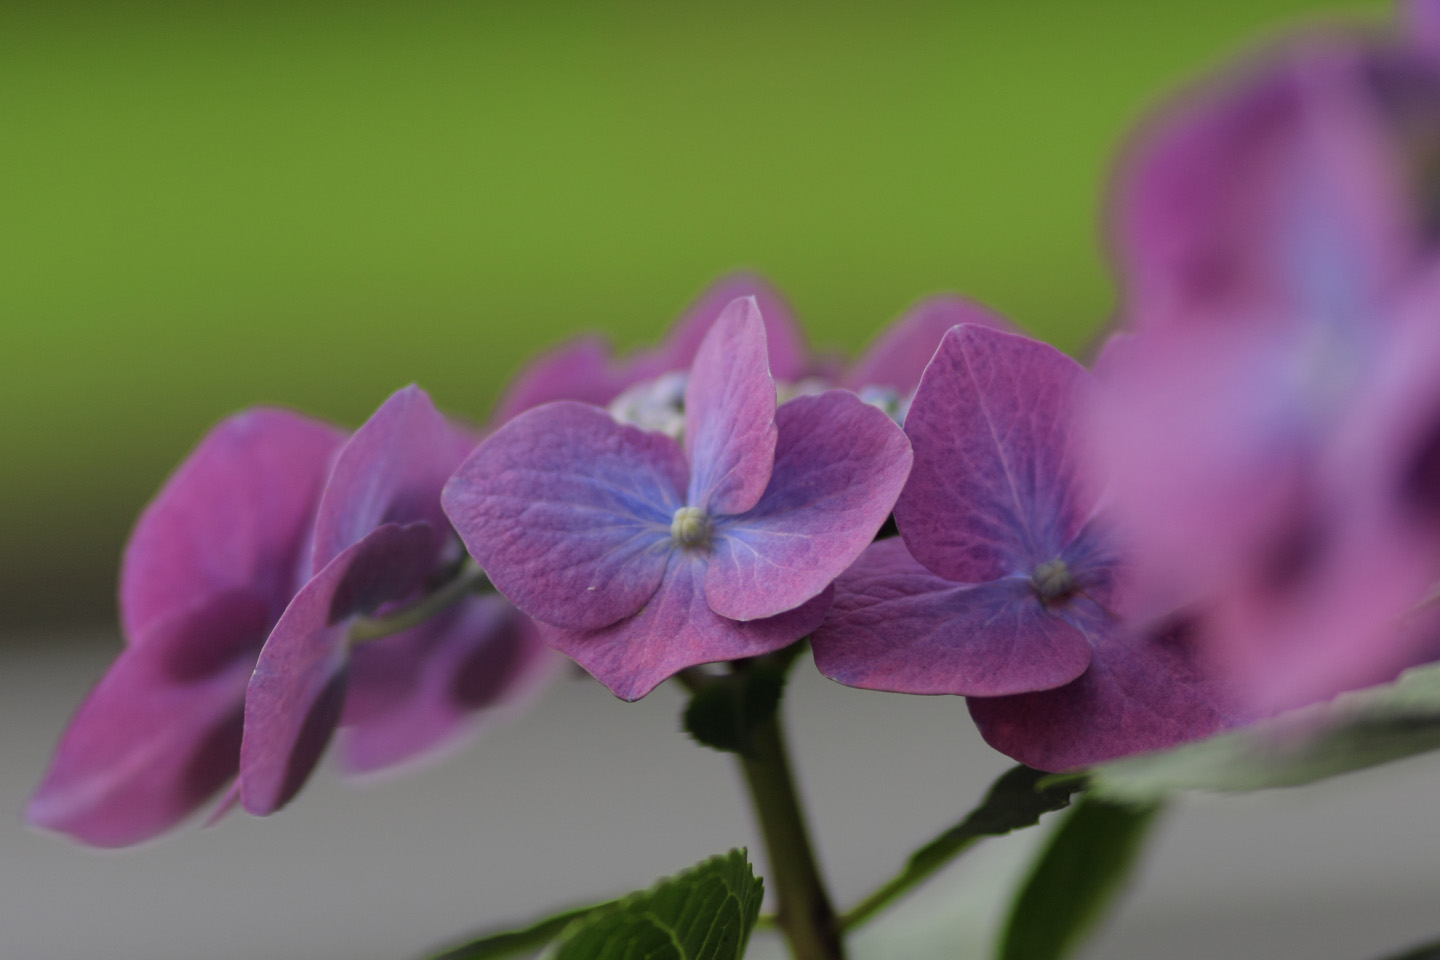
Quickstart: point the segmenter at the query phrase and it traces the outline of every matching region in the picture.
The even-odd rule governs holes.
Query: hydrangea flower
[[[76,713],[26,814],[30,822],[100,847],[139,843],[167,830],[204,805],[236,777],[239,767],[242,713],[247,683],[266,638],[298,588],[313,519],[332,458],[346,436],[331,426],[280,410],[255,409],[232,416],[212,429],[175,472],[140,517],[123,554],[120,591],[121,620],[127,646]]]
[[[766,329],[755,298],[743,298],[728,305],[701,342],[685,390],[683,446],[671,437],[618,422],[601,409],[574,402],[548,404],[516,417],[479,446],[446,487],[443,506],[468,547],[503,595],[544,625],[547,641],[573,658],[624,699],[637,699],[677,671],[696,664],[762,654],[798,640],[818,624],[829,601],[829,584],[867,545],[885,520],[909,470],[910,454],[905,436],[885,415],[847,392],[833,391],[780,404],[767,359]]]
[[[453,735],[470,711],[526,689],[544,667],[532,630],[492,598],[466,598],[453,610],[393,636],[353,649],[348,636],[355,619],[419,597],[454,570],[462,556],[439,505],[440,489],[475,441],[469,433],[445,421],[424,392],[411,385],[390,397],[339,452],[317,511],[307,578],[278,620],[257,660],[246,697],[241,764],[241,803],[250,813],[266,815],[291,800],[306,780],[344,714],[351,727],[346,752],[353,768],[366,771],[401,761]],[[463,672],[446,679],[447,670],[462,666]]]
[[[1430,401],[1423,377],[1402,378],[1395,372],[1424,356],[1435,304],[1434,145],[1440,130],[1440,62],[1417,46],[1372,46],[1335,37],[1301,43],[1227,86],[1203,90],[1156,122],[1135,147],[1119,181],[1114,236],[1124,284],[1123,320],[1134,335],[1108,352],[1090,434],[1101,463],[1114,479],[1118,514],[1135,552],[1137,612],[1151,616],[1185,604],[1204,607],[1200,638],[1263,710],[1291,706],[1390,676],[1432,647],[1409,615],[1440,575],[1433,525],[1412,511],[1398,491],[1426,440],[1422,426],[1405,436],[1391,428]],[[1410,397],[1396,393],[1401,380],[1412,385]]]
[[[825,675],[850,686],[906,693],[966,695],[983,736],[997,749],[1038,769],[1064,769],[1208,734],[1229,722],[1227,711],[1180,641],[1138,635],[1123,619],[1127,568],[1100,509],[1100,490],[1085,479],[1074,423],[1088,375],[1079,365],[1047,345],[988,327],[961,325],[946,334],[919,387],[904,426],[914,450],[914,470],[894,510],[901,538],[877,542],[838,580],[834,606],[812,639],[816,664]]]

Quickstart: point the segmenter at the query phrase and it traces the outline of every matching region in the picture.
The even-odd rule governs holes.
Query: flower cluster
[[[1440,578],[1440,113],[1440,56],[1429,5],[1416,5],[1404,40],[1319,35],[1295,42],[1167,109],[1132,145],[1117,183],[1111,232],[1123,299],[1116,326],[1090,370],[970,301],[944,296],[918,303],[852,364],[810,351],[783,299],[755,277],[733,276],[710,288],[658,347],[620,357],[599,339],[579,339],[548,354],[517,377],[484,430],[448,421],[415,386],[397,392],[354,434],[281,410],[249,410],[214,428],[143,513],[125,553],[119,598],[127,646],[77,714],[29,811],[32,821],[103,846],[138,842],[170,827],[218,793],[263,816],[296,796],[338,727],[347,768],[366,773],[453,743],[472,718],[525,699],[560,650],[626,701],[695,666],[761,656],[809,637],[819,670],[844,685],[904,693],[961,695],[989,743],[1036,769],[1066,770],[1207,735],[1253,717],[1385,678],[1440,653],[1440,610],[1426,600]]]

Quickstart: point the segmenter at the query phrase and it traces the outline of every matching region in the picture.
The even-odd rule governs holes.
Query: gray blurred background
[[[135,513],[208,425],[247,403],[283,403],[353,425],[399,384],[417,380],[446,408],[479,419],[524,356],[577,330],[605,330],[627,347],[652,340],[706,281],[733,267],[759,268],[789,293],[814,342],[853,351],[916,297],[944,289],[975,295],[1065,349],[1078,350],[1103,325],[1113,298],[1100,242],[1105,176],[1129,126],[1169,90],[1300,20],[1378,21],[1386,3],[1257,0],[1161,5],[1134,0],[700,6],[464,3],[16,2],[0,3],[0,588],[0,960],[407,957],[454,934],[636,887],[755,836],[729,758],[694,747],[677,730],[678,697],[668,689],[626,706],[586,679],[562,682],[527,716],[419,775],[354,786],[322,774],[293,807],[264,822],[237,815],[130,852],[98,853],[25,830],[20,813],[69,714],[119,648],[112,607],[116,560]],[[1440,930],[1440,763],[1424,758],[1298,792],[1183,802],[1166,821],[1137,894],[1091,948],[1091,957],[1368,959]],[[960,700],[896,697],[838,689],[801,664],[787,709],[824,859],[841,902],[851,902],[898,867],[909,850],[961,816],[1008,762],[979,743]],[[986,845],[858,939],[859,956],[982,957],[994,910],[1039,832]]]

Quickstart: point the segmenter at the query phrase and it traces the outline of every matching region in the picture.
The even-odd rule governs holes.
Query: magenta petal
[[[427,574],[434,555],[435,531],[426,522],[405,526],[384,524],[334,559],[299,591],[269,636],[255,666],[245,698],[245,723],[241,757],[242,806],[251,814],[264,815],[274,812],[295,796],[318,761],[337,724],[345,696],[349,619],[415,592]]]
[[[1050,689],[1070,682],[1085,671],[1091,659],[1091,646],[1083,633],[1046,610],[1027,581],[1009,578],[976,585],[960,585],[935,576],[909,556],[902,541],[893,539],[875,543],[836,583],[835,603],[811,639],[816,663],[822,674],[849,686],[902,693],[994,696]]]
[[[686,387],[684,444],[691,468],[687,504],[713,515],[741,513],[756,505],[769,479],[775,451],[777,391],[768,367],[764,328],[754,299],[733,301],[721,314],[700,347]]]
[[[609,403],[623,389],[624,381],[614,368],[610,344],[602,338],[584,336],[570,340],[535,359],[513,379],[498,402],[491,418],[492,424],[499,426],[528,409],[553,401],[571,400],[601,405]]]
[[[1183,638],[1173,634],[1155,638],[1118,635],[1098,638],[1089,669],[1077,681],[1054,690],[994,698],[971,698],[967,705],[983,737],[992,747],[1022,763],[1046,771],[1070,770],[1125,755],[1163,749],[1209,735],[1243,721],[1222,689],[1203,671]]]
[[[1126,287],[1126,321],[1148,325],[1196,317],[1246,325],[1362,318],[1413,259],[1409,201],[1400,195],[1399,165],[1382,140],[1383,69],[1389,61],[1343,43],[1321,42],[1289,51],[1279,62],[1193,98],[1166,113],[1146,130],[1120,177],[1113,233]]]
[[[501,592],[525,612],[545,622],[573,629],[598,629],[635,613],[654,593],[664,574],[673,514],[680,507],[687,474],[680,446],[668,437],[615,423],[603,410],[577,403],[561,402],[534,409],[509,422],[478,447],[450,480],[443,497],[444,508],[473,556]]]
[[[455,743],[478,726],[472,722],[478,712],[494,715],[501,707],[526,701],[560,659],[541,643],[533,623],[499,595],[472,597],[414,629],[362,645],[352,655],[349,687],[341,723],[341,759],[351,773],[368,773],[403,763]]]
[[[643,697],[663,681],[688,666],[759,655],[782,648],[808,635],[822,620],[832,598],[829,590],[798,608],[769,619],[743,622],[727,619],[713,612],[706,602],[703,589],[704,559],[676,552],[672,557],[664,581],[650,602],[638,614],[602,630],[582,632],[542,628],[542,637],[552,646],[571,657],[620,698],[633,701]]]
[[[778,439],[770,482],[758,504],[744,514],[714,519],[713,550],[705,577],[705,594],[712,609],[726,618],[755,621],[794,608],[821,592],[865,550],[889,515],[910,471],[911,455],[906,435],[881,411],[843,390],[790,400],[777,411]]]
[[[1086,371],[1072,360],[1044,343],[967,324],[948,332],[924,376],[904,425],[914,448],[914,468],[895,508],[896,521],[913,556],[934,572],[955,582],[980,582],[1017,574],[1028,576],[1037,564],[1053,559],[1081,528],[1094,506],[1094,494],[1081,485],[1073,427]]]
[[[959,297],[944,295],[929,298],[916,304],[884,331],[864,352],[853,368],[845,376],[844,386],[855,391],[868,386],[890,389],[903,396],[914,390],[946,332],[958,324],[969,323],[1005,332],[1014,332],[1012,326],[1001,316],[974,302]]]
[[[628,372],[636,379],[647,379],[670,371],[687,369],[692,366],[703,340],[720,315],[733,301],[743,298],[754,298],[765,326],[771,373],[780,380],[797,381],[810,373],[810,356],[802,333],[789,306],[778,292],[762,278],[746,273],[737,273],[723,278],[712,285],[687,309],[659,349],[635,359]]]
[[[352,437],[338,455],[316,517],[311,569],[313,574],[381,524],[426,522],[439,531],[448,527],[438,499],[445,483],[474,444],[471,438],[441,417],[426,393],[413,385],[394,392]]]
[[[242,588],[264,599],[277,619],[304,574],[299,560],[334,452],[344,440],[344,434],[331,426],[286,411],[261,408],[237,414],[216,425],[172,475],[140,517],[126,547],[121,572],[120,601],[122,623],[127,639],[134,643],[153,624],[215,596]]]
[[[238,768],[245,687],[269,621],[265,605],[244,593],[215,598],[194,611],[181,611],[151,626],[145,643],[125,650],[80,707],[60,743],[50,767],[31,800],[26,818],[33,824],[70,835],[93,846],[117,847],[138,843],[164,832],[201,807],[234,778]]]

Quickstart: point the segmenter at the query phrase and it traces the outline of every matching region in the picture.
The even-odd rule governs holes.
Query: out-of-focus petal
[[[758,276],[743,272],[729,275],[712,284],[684,313],[660,347],[636,356],[625,369],[632,382],[687,368],[693,364],[705,337],[723,311],[735,300],[748,297],[755,300],[765,327],[771,373],[779,380],[796,381],[812,373],[810,354],[799,326],[789,305],[774,287]]]
[[[770,619],[741,622],[714,614],[704,598],[704,559],[678,552],[671,557],[664,582],[647,605],[632,617],[599,631],[579,632],[541,628],[544,640],[576,661],[621,699],[635,701],[681,669],[699,664],[761,655],[781,648],[806,636],[820,623],[831,601],[831,589],[797,608]]]
[[[969,698],[968,707],[983,737],[992,747],[1022,763],[1046,771],[1065,771],[1130,754],[1163,749],[1214,733],[1242,721],[1222,688],[1203,670],[1182,636],[1171,634],[1151,638],[1114,633],[1100,637],[1088,670],[1077,680],[1057,689],[996,698]]]
[[[580,403],[560,402],[531,410],[509,422],[478,447],[451,479],[442,497],[445,510],[472,555],[502,593],[525,612],[548,623],[573,629],[597,629],[632,615],[650,598],[664,575],[673,512],[681,506],[687,473],[681,448],[670,438],[616,423],[602,410]]]
[[[615,368],[610,343],[601,337],[581,335],[532,360],[510,383],[496,405],[491,421],[497,427],[528,409],[553,401],[571,400],[603,406],[611,401],[624,387],[624,378]]]
[[[1045,609],[1028,581],[1012,577],[976,585],[960,585],[936,576],[913,559],[898,538],[875,543],[836,582],[835,602],[811,641],[817,666],[824,675],[849,686],[902,693],[995,696],[1049,689],[1068,683],[1083,673],[1091,659],[1091,646],[1084,634]]]
[[[122,623],[127,640],[135,643],[154,624],[216,596],[240,589],[262,599],[276,619],[305,575],[301,556],[333,454],[346,438],[337,428],[286,411],[260,408],[238,413],[214,427],[179,467],[142,514],[124,551],[119,594]]]
[[[1044,343],[968,324],[948,332],[924,376],[904,425],[915,452],[910,479],[895,508],[896,521],[913,556],[936,574],[957,582],[981,582],[1011,575],[1029,576],[1036,565],[1055,558],[1086,521],[1095,504],[1095,493],[1081,475],[1074,425],[1086,373],[1078,364]]]
[[[196,609],[177,611],[150,627],[145,643],[125,649],[80,707],[60,743],[46,775],[31,800],[26,817],[32,823],[96,846],[117,847],[139,843],[170,829],[210,800],[237,775],[245,688],[269,622],[267,606],[250,592],[213,595]]]
[[[887,518],[910,472],[911,448],[903,432],[882,412],[843,390],[790,400],[777,411],[778,439],[770,482],[759,502],[745,514],[715,519],[713,548],[705,578],[705,593],[711,608],[726,618],[752,620],[773,616],[800,605],[824,589],[864,551]]]
[[[1418,45],[1433,52],[1440,49],[1440,3],[1435,0],[1400,0],[1399,9],[1401,24],[1407,37]]]
[[[341,760],[351,773],[367,773],[392,767],[456,744],[479,728],[481,715],[486,721],[528,700],[562,660],[540,642],[535,625],[500,596],[473,596],[418,627],[357,647],[352,656],[349,686],[341,723]]]
[[[430,572],[438,534],[427,522],[404,526],[384,524],[338,555],[299,591],[270,634],[254,668],[245,697],[245,722],[241,758],[242,806],[253,815],[273,813],[296,795],[317,763],[336,726],[345,697],[348,658],[347,635],[351,618],[413,594]]]
[[[868,386],[887,388],[903,396],[914,390],[945,334],[951,328],[964,322],[1007,332],[1015,332],[1010,323],[998,314],[972,301],[957,296],[939,295],[920,301],[883,331],[865,350],[857,362],[844,376],[843,386],[854,391]]]
[[[1289,50],[1274,62],[1226,78],[1226,84],[1171,107],[1145,130],[1120,171],[1112,225],[1113,243],[1123,278],[1125,322],[1138,327],[1195,319],[1246,326],[1372,322],[1393,285],[1414,265],[1417,219],[1403,191],[1403,179],[1379,112],[1373,68],[1385,58],[1343,39],[1317,39]]]
[[[684,446],[691,466],[687,504],[713,515],[743,513],[758,502],[769,480],[775,456],[777,391],[767,363],[765,332],[755,300],[748,298],[732,302],[721,314],[702,343],[686,386]]]
[[[396,392],[361,426],[339,452],[316,516],[311,573],[318,571],[381,524],[426,522],[439,531],[448,526],[440,505],[440,490],[474,444],[467,434],[451,425],[436,409],[426,393],[413,384]]]

